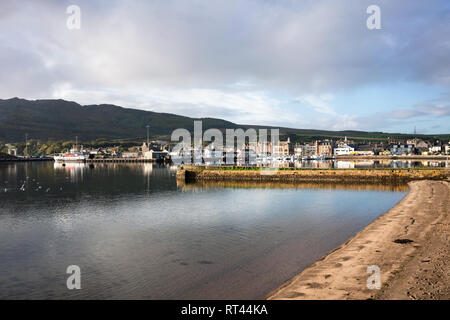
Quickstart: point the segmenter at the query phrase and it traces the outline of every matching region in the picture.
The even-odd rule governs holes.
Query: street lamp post
[[[27,143],[28,135],[26,132],[25,137],[26,142],[25,145],[25,156],[27,157],[28,156],[28,152]]]

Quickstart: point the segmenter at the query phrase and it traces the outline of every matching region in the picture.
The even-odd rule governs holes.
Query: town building
[[[258,156],[261,155],[265,154],[266,155],[272,154],[272,143],[269,141],[263,141],[265,142],[258,141],[257,143],[253,143],[249,146],[249,150],[251,150],[255,152]]]
[[[413,153],[414,149],[414,145],[410,144],[393,144],[392,146],[391,144],[390,151],[391,155],[397,155],[395,156],[406,155],[410,155]]]
[[[13,156],[17,156],[18,155],[18,151],[17,148],[9,148],[8,150],[8,154]]]
[[[291,152],[291,148],[290,139],[288,136],[287,141],[279,141],[279,145],[277,146],[272,145],[273,153],[278,156],[288,156],[292,154]]]
[[[434,145],[429,148],[429,152],[433,154],[440,153],[442,152],[442,146],[440,145]]]
[[[294,148],[294,155],[297,157],[307,158],[311,158],[315,157],[316,153],[316,149],[315,145],[306,144],[304,145],[296,145]]]
[[[331,157],[333,154],[333,141],[329,140],[322,140],[324,141],[316,140],[315,143],[316,155],[319,156]]]
[[[351,155],[353,151],[354,153],[354,148],[344,143],[337,145],[337,148],[334,148],[334,155],[337,156],[342,156]]]
[[[145,159],[150,159],[159,160],[163,160],[168,154],[169,153],[165,150],[161,151],[150,150],[143,153],[144,160]]]
[[[450,143],[448,144],[447,144],[444,146],[444,150],[445,154],[448,154],[446,155],[450,154]]]
[[[122,154],[122,158],[138,158],[139,156],[139,152],[123,152]]]

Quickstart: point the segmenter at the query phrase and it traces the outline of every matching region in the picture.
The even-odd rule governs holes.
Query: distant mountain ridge
[[[126,139],[141,138],[146,136],[146,126],[150,125],[149,131],[151,135],[170,135],[176,128],[185,128],[193,131],[193,118],[166,113],[130,109],[108,104],[94,105],[81,105],[74,102],[62,100],[28,100],[16,98],[0,100],[0,140],[9,141],[22,141],[26,132],[32,138],[42,140],[54,139],[59,140],[73,139],[76,135],[80,140],[111,139]],[[237,127],[234,123],[220,119],[202,118],[204,128],[232,128]]]
[[[240,125],[229,121],[213,118],[203,118],[199,119],[167,113],[163,113],[127,108],[109,104],[91,105],[81,105],[75,102],[63,100],[29,100],[17,98],[0,100],[0,140],[6,142],[14,142],[23,141],[26,132],[30,138],[45,141],[50,139],[59,140],[73,140],[76,135],[80,141],[90,141],[98,139],[114,140],[119,139],[143,139],[146,135],[146,126],[150,125],[150,135],[169,136],[176,128],[185,128],[192,132],[194,120],[203,120],[203,130],[210,128],[224,129],[229,128],[263,128],[263,126]],[[336,131],[284,128],[280,128],[280,133],[302,137],[338,137],[385,138],[391,136],[412,137],[412,135],[346,130],[348,131]],[[450,138],[450,135],[438,135],[443,136]]]

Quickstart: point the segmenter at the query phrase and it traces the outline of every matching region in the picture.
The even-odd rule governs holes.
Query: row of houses
[[[265,155],[276,155],[280,157],[311,158],[323,157],[348,156],[354,155],[359,156],[386,155],[392,155],[396,156],[403,155],[425,155],[450,154],[450,144],[443,144],[438,141],[431,143],[418,139],[407,140],[406,143],[402,142],[394,142],[360,143],[346,139],[334,141],[329,139],[322,140],[318,140],[305,144],[293,144],[288,137],[286,141],[279,141],[278,145],[273,145],[271,141],[263,142],[255,142],[238,147],[224,148],[215,148],[213,143],[202,150],[202,157],[214,157],[219,153],[234,152],[237,156],[245,154],[252,154],[258,157]],[[188,147],[183,149],[186,155],[193,155],[194,151],[192,147]]]
[[[294,155],[298,157],[324,156],[326,157],[356,155],[364,156],[379,155],[389,155],[393,156],[408,155],[450,155],[450,143],[444,144],[439,141],[431,143],[418,139],[407,140],[406,143],[399,142],[387,143],[379,143],[365,144],[357,143],[345,140],[335,142],[331,140],[316,141],[312,144],[296,145],[294,148]]]

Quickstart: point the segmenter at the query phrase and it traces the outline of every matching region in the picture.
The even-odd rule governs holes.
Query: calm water
[[[344,188],[334,185],[266,185],[244,184],[177,185],[174,169],[146,164],[106,164],[91,166],[71,163],[63,168],[52,163],[0,164],[0,298],[20,299],[27,298],[145,298],[151,299],[220,298],[247,299],[260,298],[354,234],[401,199],[406,194],[406,188],[350,186]],[[77,264],[81,269],[81,290],[67,290],[66,285],[66,267]]]

